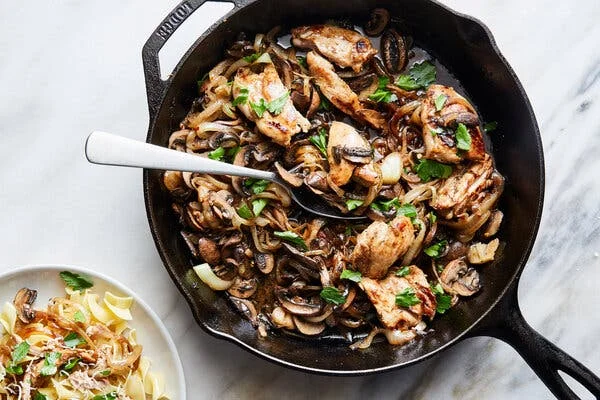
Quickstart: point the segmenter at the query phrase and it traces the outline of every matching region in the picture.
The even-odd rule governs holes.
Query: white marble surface
[[[262,361],[230,344],[207,336],[193,321],[184,300],[174,288],[159,259],[147,225],[142,196],[141,171],[91,166],[83,156],[84,137],[93,129],[101,129],[143,140],[148,125],[140,52],[144,40],[177,1],[110,0],[99,2],[65,0],[34,2],[0,1],[0,270],[31,263],[70,263],[99,269],[133,288],[152,306],[168,325],[186,369],[189,398],[241,399],[246,398],[453,398],[460,399],[551,398],[550,393],[512,348],[496,340],[483,338],[469,340],[433,359],[407,369],[375,376],[351,378],[318,377],[292,371]],[[445,0],[448,5],[482,19],[494,33],[499,46],[520,77],[530,97],[541,127],[546,157],[547,184],[545,210],[538,239],[522,279],[519,296],[525,316],[535,329],[600,374],[600,317],[596,307],[600,302],[600,187],[598,183],[600,135],[600,1],[580,0],[575,4],[545,0]],[[211,6],[183,32],[193,36],[207,26],[223,6]],[[172,64],[182,53],[189,40],[177,40],[165,54]]]

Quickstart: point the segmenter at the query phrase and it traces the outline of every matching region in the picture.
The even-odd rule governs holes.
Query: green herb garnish
[[[361,272],[344,269],[341,274],[340,277],[342,279],[346,279],[357,283],[361,281],[362,277],[362,276]]]
[[[443,164],[433,160],[425,159],[421,159],[419,163],[416,167],[416,172],[419,177],[423,182],[427,182],[434,178],[446,178],[450,176],[452,172],[452,167],[449,165]]]
[[[296,59],[297,57],[298,64],[305,68],[309,68],[308,67],[306,59],[306,56],[297,56]]]
[[[455,132],[456,137],[457,141],[456,143],[457,149],[467,151],[471,150],[471,137],[467,128],[463,123],[459,123]]]
[[[331,286],[327,286],[322,289],[320,293],[320,297],[324,299],[327,302],[332,303],[336,305],[341,305],[345,303],[346,297],[336,288]]]
[[[392,207],[398,208],[402,205],[397,197],[387,201],[379,201],[371,203],[370,207],[376,211],[385,212],[389,211]]]
[[[493,131],[498,128],[497,127],[498,124],[497,121],[491,121],[484,124],[484,128],[485,132],[489,132]]]
[[[435,244],[424,249],[425,254],[433,258],[439,258],[441,255],[444,249],[447,245],[448,244],[447,240],[443,240]]]
[[[289,92],[287,92],[283,94],[283,95],[267,104],[267,109],[271,114],[276,115],[280,114],[289,97]]]
[[[435,213],[434,212],[430,212],[428,215],[428,217],[430,221],[431,224],[433,224],[437,221],[437,217]]]
[[[320,128],[317,134],[314,135],[309,138],[309,141],[318,148],[323,155],[327,158],[327,134],[325,128]]]
[[[103,376],[109,376],[111,374],[111,370],[109,369],[105,369],[107,370],[100,371],[99,374]]]
[[[397,208],[397,215],[403,215],[411,219],[412,220],[417,217],[417,211],[414,205],[410,204],[404,204],[398,207]]]
[[[262,54],[263,53],[254,53],[248,56],[243,57],[243,60],[249,63],[252,63],[258,59]]]
[[[61,356],[61,353],[57,352],[46,353],[43,366],[40,370],[40,375],[45,376],[50,376],[56,374],[57,370],[56,364],[59,360]]]
[[[82,311],[79,310],[74,313],[74,321],[77,322],[84,323],[86,322],[86,318]]]
[[[447,100],[447,96],[440,94],[434,100],[435,107],[438,112],[442,109]]]
[[[251,178],[247,178],[244,183],[244,186],[249,187],[251,192],[254,194],[260,194],[266,189],[270,182],[264,179],[258,180]]]
[[[71,371],[81,360],[81,358],[72,358],[74,359],[70,359],[63,367],[64,370],[67,371]]]
[[[16,375],[20,375],[23,374],[22,366],[18,365],[26,356],[30,348],[29,342],[23,341],[16,345],[11,354],[11,361],[9,365],[5,368],[6,372]]]
[[[349,199],[345,202],[348,210],[351,211],[363,205],[364,203],[364,201],[363,200],[353,199]]]
[[[409,307],[420,303],[421,302],[417,297],[413,288],[411,287],[407,287],[400,293],[396,294],[395,301],[396,305],[403,307]]]
[[[274,236],[281,239],[291,243],[301,248],[306,251],[308,248],[303,238],[298,235],[297,233],[289,231],[274,231]]]
[[[434,65],[427,61],[422,62],[414,65],[409,69],[408,75],[400,75],[395,83],[397,86],[405,90],[416,90],[422,88],[426,88],[436,80],[436,69]]]
[[[68,333],[64,338],[64,343],[66,347],[73,348],[77,347],[80,344],[86,343],[86,341],[80,337],[77,333],[73,332]]]
[[[250,105],[259,118],[263,118],[262,117],[264,113],[267,109],[267,105],[264,99],[262,97],[258,103],[256,103],[250,102]]]
[[[331,108],[331,104],[327,98],[321,93],[320,96],[320,103],[318,109],[321,110],[329,111]]]
[[[113,391],[105,394],[99,395],[94,396],[91,400],[116,400],[118,395],[117,392]]]
[[[445,293],[440,283],[438,283],[430,287],[432,291],[435,294],[437,303],[436,312],[440,314],[444,314],[451,306],[452,296]]]
[[[64,283],[69,287],[74,290],[82,291],[89,288],[93,287],[93,282],[88,276],[67,271],[63,271],[59,274]]]
[[[227,157],[233,161],[235,158],[238,152],[240,151],[241,147],[239,146],[236,146],[226,149],[226,154],[225,152],[226,157]]]
[[[210,74],[206,73],[197,81],[197,86],[199,91],[200,90],[202,86],[207,79],[209,75]]]
[[[33,398],[33,400],[47,400],[47,397],[39,392],[36,392],[36,393]]]
[[[254,215],[255,216],[259,216],[262,211],[268,203],[269,201],[268,199],[260,198],[252,201],[252,211]]]
[[[237,212],[242,218],[247,219],[253,218],[254,214],[253,216],[252,212],[246,204],[244,204],[238,208],[237,211]]]
[[[403,277],[409,274],[410,272],[410,268],[409,266],[405,266],[396,271],[395,275],[401,277]]]
[[[213,160],[221,161],[223,158],[225,154],[225,150],[223,147],[219,146],[219,147],[212,151],[208,153],[208,158],[212,159]]]
[[[248,97],[249,92],[247,88],[240,88],[238,96],[233,99],[232,104],[234,106],[247,103]]]
[[[369,99],[378,102],[384,102],[388,103],[397,100],[397,96],[388,89],[386,88],[389,83],[389,78],[386,76],[379,77],[378,88],[373,94],[369,95]]]

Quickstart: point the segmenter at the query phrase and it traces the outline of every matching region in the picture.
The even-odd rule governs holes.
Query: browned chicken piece
[[[429,86],[422,104],[421,119],[423,126],[422,134],[425,146],[425,158],[432,159],[442,162],[451,163],[460,163],[463,159],[472,160],[482,160],[486,154],[478,117],[476,112],[472,105],[452,88],[435,84]],[[456,148],[456,130],[459,122],[465,125],[471,138],[470,150],[463,151]],[[436,108],[436,99],[445,99],[439,112]],[[442,100],[438,100],[440,105]]]
[[[486,195],[483,192],[493,184],[491,177],[493,170],[492,159],[487,154],[482,162],[475,162],[461,168],[456,168],[452,175],[443,182],[437,192],[437,196],[429,203],[437,212],[437,213],[447,219],[451,219],[455,217],[459,217],[466,213]]]
[[[354,170],[358,164],[364,164],[370,162],[372,158],[372,152],[371,147],[367,140],[356,131],[355,128],[342,122],[334,121],[330,127],[327,148],[327,153],[330,167],[329,172],[329,177],[335,185],[341,186],[347,183],[351,178]]]
[[[358,269],[364,277],[379,279],[386,275],[388,270],[397,260],[401,256],[407,251],[414,239],[414,229],[410,219],[401,215],[395,218],[388,224],[382,221],[374,221],[363,231],[357,237],[357,243],[350,257],[350,259],[356,269]]]
[[[364,64],[377,54],[377,50],[373,48],[369,40],[357,32],[339,27],[330,25],[315,25],[311,26],[303,26],[292,29],[292,42],[295,46],[306,49],[316,50],[329,60],[342,68],[351,67],[355,72],[359,72]]]
[[[267,64],[262,73],[255,73],[247,68],[240,68],[236,74],[232,90],[234,99],[241,95],[241,89],[248,89],[247,100],[237,106],[247,118],[255,122],[259,131],[270,138],[276,143],[284,146],[288,146],[293,135],[301,131],[306,132],[310,127],[310,122],[299,113],[294,106],[292,100],[288,97],[277,116],[266,109],[261,117],[252,109],[251,104],[259,104],[263,101],[269,103],[286,95],[287,90],[280,79],[275,68],[272,64]]]
[[[432,317],[435,313],[437,304],[436,299],[430,288],[426,277],[422,270],[412,264],[409,274],[402,277],[395,275],[394,271],[390,272],[384,279],[378,281],[364,276],[359,284],[364,291],[375,308],[381,322],[386,328],[404,330],[415,326],[422,320],[423,316]],[[407,308],[396,305],[396,295],[408,289],[413,290],[416,297],[420,302]]]
[[[307,62],[311,76],[315,78],[315,81],[321,92],[331,103],[343,112],[359,120],[367,123],[377,129],[384,129],[386,122],[382,114],[375,110],[365,109],[361,104],[357,95],[348,85],[344,80],[337,75],[332,64],[324,58],[312,51],[307,54]]]

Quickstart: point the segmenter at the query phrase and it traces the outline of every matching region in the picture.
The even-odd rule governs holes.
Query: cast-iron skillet
[[[457,77],[485,120],[496,120],[500,128],[490,136],[498,169],[506,178],[506,187],[500,207],[506,215],[499,236],[506,245],[498,262],[482,269],[483,291],[477,296],[461,303],[446,315],[431,322],[434,332],[404,347],[393,347],[382,341],[363,351],[352,351],[340,339],[328,338],[309,341],[284,335],[258,340],[255,329],[231,305],[223,296],[214,293],[191,275],[189,253],[179,235],[179,227],[171,210],[169,196],[161,186],[160,172],[145,170],[144,175],[145,202],[150,226],[160,255],[171,277],[188,302],[199,325],[212,335],[232,341],[251,352],[279,364],[309,372],[339,375],[355,375],[379,372],[407,366],[430,357],[464,338],[476,336],[493,336],[508,343],[516,349],[555,395],[561,398],[577,398],[558,374],[558,369],[572,376],[596,395],[600,397],[600,380],[588,369],[533,330],[522,317],[517,301],[517,285],[536,236],[541,215],[544,190],[544,170],[542,146],[538,128],[530,103],[518,79],[497,48],[489,31],[481,22],[453,11],[431,0],[302,0],[233,0],[233,10],[201,36],[184,56],[166,82],[160,78],[158,52],[171,35],[188,16],[203,4],[206,0],[186,0],[176,7],[153,33],[142,49],[150,116],[147,142],[165,146],[171,133],[177,129],[197,93],[196,79],[222,58],[224,49],[241,30],[250,33],[265,32],[277,25],[292,26],[335,18],[347,17],[363,22],[374,7],[383,7],[410,32],[420,46],[428,50]]]

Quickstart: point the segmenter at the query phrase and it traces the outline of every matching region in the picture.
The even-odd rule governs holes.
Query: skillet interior
[[[212,28],[198,40],[177,66],[157,114],[150,123],[147,142],[164,146],[187,112],[196,93],[196,79],[220,60],[224,49],[241,30],[250,33],[265,32],[276,25],[292,26],[334,18],[348,17],[359,24],[374,7],[384,7],[410,31],[419,46],[425,48],[456,76],[485,121],[497,120],[499,128],[490,135],[497,167],[507,180],[500,207],[506,215],[498,238],[507,245],[495,263],[480,269],[484,288],[477,296],[462,302],[441,318],[437,318],[429,325],[435,331],[403,347],[393,347],[382,341],[361,352],[350,351],[346,343],[325,339],[308,341],[281,335],[259,341],[255,330],[231,305],[225,298],[198,284],[198,279],[187,278],[191,264],[186,246],[179,236],[179,227],[170,208],[171,200],[161,186],[160,171],[144,171],[144,187],[148,218],[159,252],[170,275],[187,300],[198,323],[210,333],[234,341],[259,355],[289,366],[318,372],[346,374],[373,372],[409,364],[432,354],[455,341],[472,328],[476,322],[488,312],[523,267],[532,245],[540,215],[543,192],[543,168],[541,144],[535,118],[525,94],[512,70],[498,52],[488,31],[478,21],[455,14],[439,4],[423,0],[380,1],[336,0],[272,1],[259,0],[233,12],[225,21]]]

